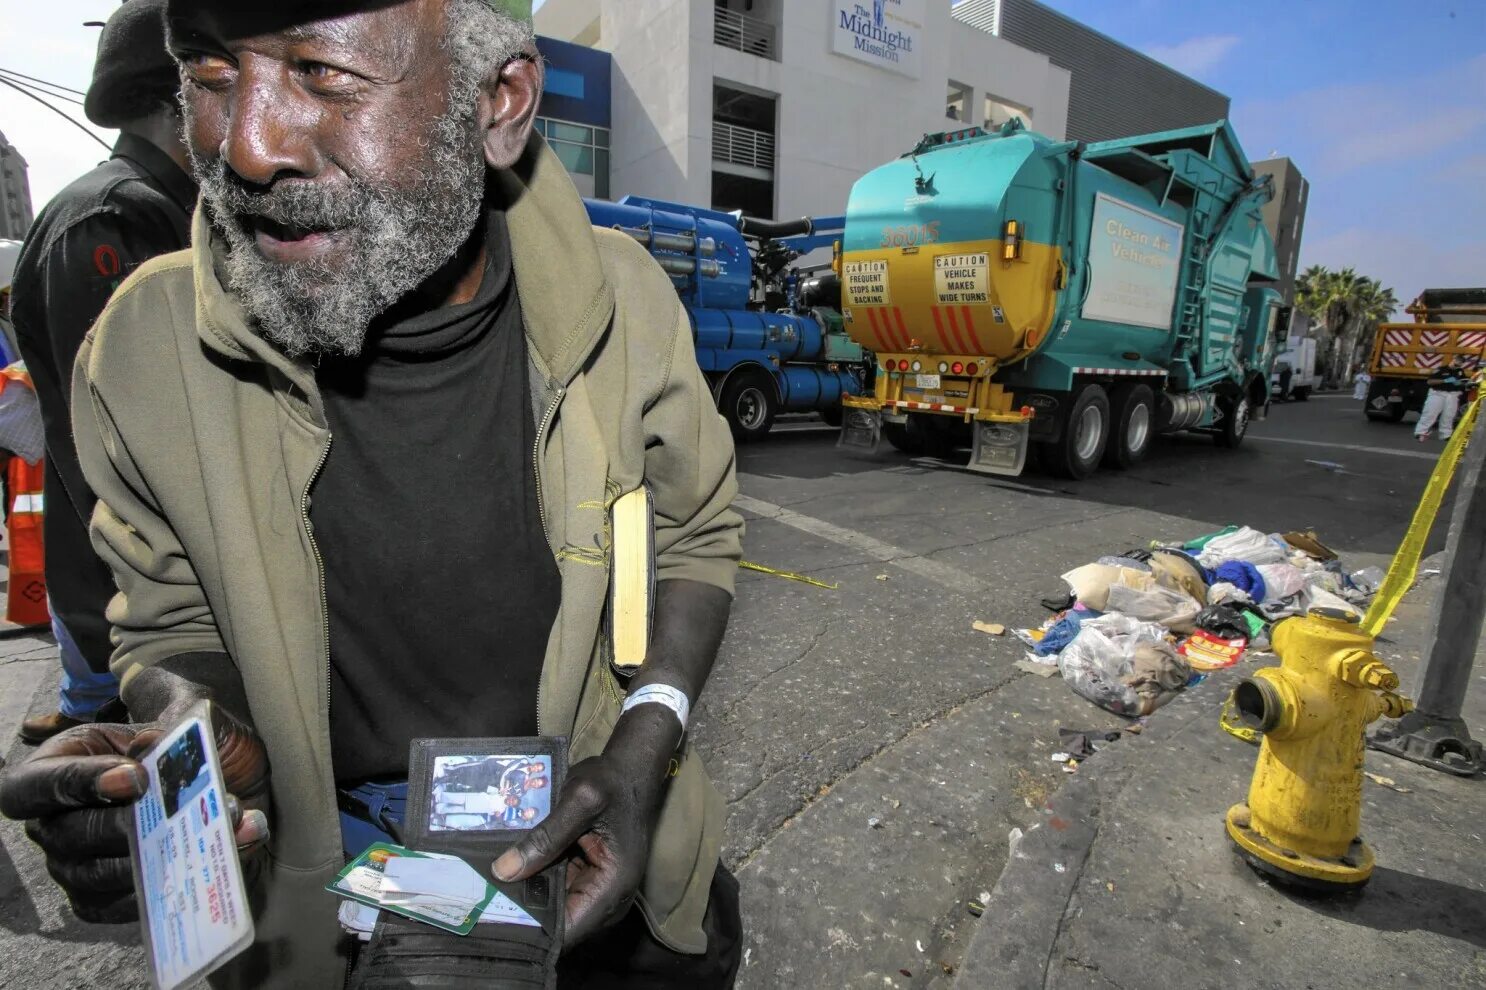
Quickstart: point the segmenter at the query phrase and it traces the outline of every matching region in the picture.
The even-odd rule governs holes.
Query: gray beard
[[[279,180],[265,191],[250,190],[218,157],[207,162],[192,156],[192,165],[214,228],[229,247],[221,278],[256,323],[258,332],[293,357],[309,354],[359,354],[372,321],[448,262],[471,235],[479,219],[484,190],[485,164],[471,109],[449,113],[436,121],[422,161],[408,184],[371,185],[355,178],[321,186],[310,180]],[[259,251],[248,219],[255,216],[313,230],[335,230],[345,244],[336,263],[283,264],[271,261]]]

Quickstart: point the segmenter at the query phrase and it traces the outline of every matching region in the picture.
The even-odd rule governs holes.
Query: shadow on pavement
[[[1443,881],[1378,867],[1364,890],[1329,899],[1321,898],[1281,889],[1290,900],[1338,920],[1385,932],[1427,931],[1438,935],[1471,943],[1480,949],[1486,949],[1486,892]]]
[[[957,451],[944,460],[900,454],[885,444],[875,457],[844,453],[836,448],[834,431],[783,433],[739,448],[738,470],[760,476],[808,481],[837,476],[856,476],[898,467],[955,472],[981,481],[988,489],[1005,488],[1203,520],[1216,526],[1237,522],[1272,532],[1314,528],[1327,543],[1342,551],[1393,554],[1402,539],[1433,466],[1429,460],[1358,451],[1251,441],[1234,450],[1220,449],[1206,435],[1180,434],[1158,437],[1145,460],[1132,470],[1101,469],[1081,482],[1052,476],[1032,458],[1021,477],[999,478],[967,471],[968,450]],[[1443,549],[1450,504],[1448,496],[1425,552]],[[1341,442],[1357,442],[1357,437],[1345,436]]]

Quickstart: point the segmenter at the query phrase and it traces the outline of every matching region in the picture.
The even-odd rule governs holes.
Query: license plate
[[[1402,403],[1403,401],[1402,397],[1398,396],[1391,396],[1386,400],[1390,403]]]
[[[941,376],[937,374],[919,374],[915,376],[916,380],[916,387],[920,389],[939,389],[941,386]]]

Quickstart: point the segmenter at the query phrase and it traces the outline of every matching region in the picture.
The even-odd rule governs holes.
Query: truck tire
[[[954,440],[929,416],[924,414],[908,413],[906,424],[882,423],[882,434],[895,449],[910,456],[928,456],[943,459],[954,451]]]
[[[1246,435],[1250,419],[1249,414],[1250,406],[1246,396],[1219,397],[1217,404],[1223,418],[1214,432],[1215,441],[1220,446],[1231,449],[1238,448]]]
[[[723,387],[719,402],[720,411],[729,424],[735,439],[746,442],[760,440],[770,431],[777,409],[777,402],[772,383],[760,373],[740,373],[732,376]]]
[[[1291,395],[1297,401],[1305,402],[1309,399],[1311,392],[1311,386],[1300,386],[1293,389]]]
[[[909,430],[906,424],[883,422],[881,428],[881,434],[899,452],[912,456],[921,456],[924,452],[921,434]]]
[[[819,414],[823,422],[828,426],[835,428],[841,427],[844,419],[844,408],[840,403],[820,410]]]
[[[1059,440],[1043,445],[1042,452],[1043,462],[1054,474],[1077,480],[1088,477],[1095,470],[1104,454],[1110,435],[1110,403],[1103,387],[1097,384],[1087,384],[1077,393],[1071,404],[1069,413]]]
[[[1123,384],[1111,390],[1110,397],[1112,427],[1103,458],[1104,465],[1116,469],[1127,469],[1139,463],[1149,451],[1155,432],[1155,402],[1153,390],[1145,384]]]

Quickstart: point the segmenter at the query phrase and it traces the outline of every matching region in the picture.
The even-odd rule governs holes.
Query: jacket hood
[[[523,155],[512,168],[486,173],[491,202],[505,212],[511,245],[513,268],[532,357],[547,378],[567,384],[607,327],[614,308],[614,292],[605,275],[589,218],[563,165],[539,134],[533,131]],[[309,358],[294,361],[255,331],[252,321],[236,297],[222,283],[217,273],[227,248],[211,227],[204,205],[199,201],[191,226],[198,334],[209,347],[234,359],[258,361],[277,368],[308,391],[313,375]]]

